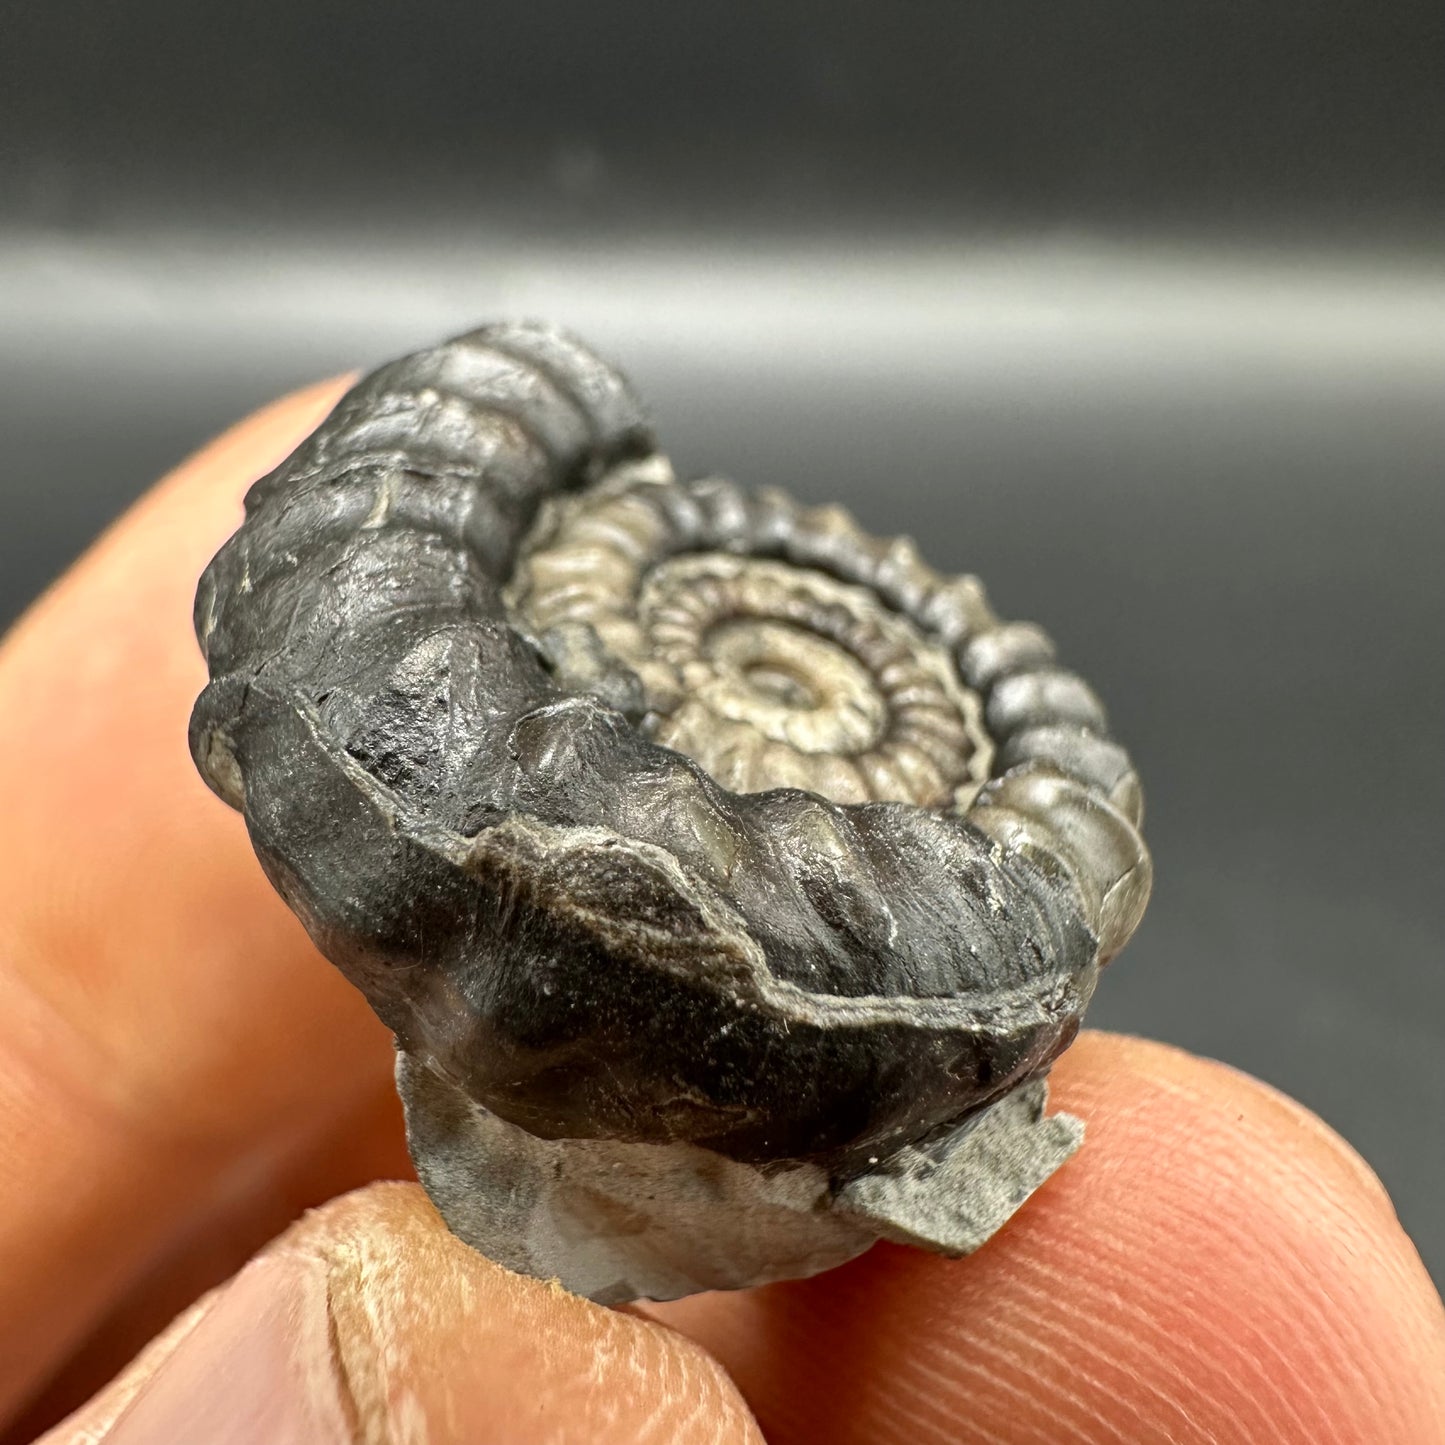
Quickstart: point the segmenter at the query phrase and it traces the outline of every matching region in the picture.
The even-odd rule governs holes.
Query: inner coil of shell
[[[1044,1069],[1073,1036],[1102,963],[1124,946],[1150,888],[1137,778],[1090,688],[1058,665],[1042,631],[995,618],[976,579],[936,574],[907,542],[871,539],[844,513],[717,481],[679,483],[654,445],[626,382],[573,339],[546,327],[497,325],[383,367],[352,390],[317,432],[248,496],[246,522],[202,578],[196,625],[213,676],[193,715],[191,745],[203,776],[245,816],[262,865],[322,948],[363,990],[406,1050],[487,1109],[540,1136],[694,1143],[745,1161],[815,1159],[840,1176],[962,1120]]]
[[[949,649],[876,594],[865,553],[850,549],[837,576],[801,560],[822,542],[857,530],[835,509],[801,509],[776,491],[747,498],[726,483],[639,483],[601,488],[551,507],[528,543],[508,593],[516,616],[561,658],[573,629],[584,629],[608,658],[638,679],[641,728],[649,738],[694,758],[724,787],[745,793],[789,785],[844,803],[895,801],[930,807],[966,807],[989,775],[993,752],[977,694],[963,684]],[[914,605],[930,601],[943,584],[928,577],[907,542],[892,543],[894,569],[921,580]]]

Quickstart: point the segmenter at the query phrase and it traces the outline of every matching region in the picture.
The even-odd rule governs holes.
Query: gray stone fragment
[[[835,1195],[833,1211],[865,1221],[887,1239],[955,1256],[971,1253],[985,1243],[1047,1178],[1076,1152],[1083,1140],[1083,1121],[1066,1114],[1044,1115],[1048,1083],[1037,1078],[1016,1089],[959,1128],[929,1143],[907,1146],[877,1168],[845,1184]]]
[[[406,1110],[408,1141],[423,1185],[453,1232],[490,1258],[521,1273],[559,1280],[567,1289],[608,1305],[639,1298],[670,1299],[705,1290],[736,1288],[816,1273],[846,1261],[874,1244],[879,1232],[868,1220],[830,1211],[830,1181],[816,1164],[800,1163],[759,1168],[695,1146],[578,1139],[541,1140],[483,1108],[440,1074],[404,1052],[397,1055],[397,1084]]]
[[[397,1055],[397,1083],[406,1111],[409,1144],[423,1184],[453,1232],[489,1257],[520,1273],[559,1280],[564,1287],[605,1304],[675,1298],[700,1291],[740,1288],[814,1274],[847,1261],[883,1237],[954,1256],[970,1253],[989,1239],[1039,1185],[1074,1153],[1082,1139],[1083,1123],[1067,1115],[1044,1116],[1047,1082],[1034,1079],[938,1140],[906,1148],[840,1187],[814,1163],[754,1167],[692,1145],[637,1144],[610,1140],[540,1139],[490,1113],[436,1069],[403,1052]]]

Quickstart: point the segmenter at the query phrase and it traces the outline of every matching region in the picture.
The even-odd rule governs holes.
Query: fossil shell
[[[325,952],[366,994],[403,1049],[412,1125],[422,1175],[462,1233],[481,1233],[457,1177],[456,1129],[481,1129],[487,1149],[554,1181],[561,1166],[542,1140],[615,1170],[612,1148],[697,1176],[697,1158],[719,1158],[775,1205],[780,1170],[814,1170],[835,1210],[867,1219],[844,1230],[851,1253],[879,1233],[922,1238],[896,1202],[949,1159],[1003,1158],[980,1123],[1011,1091],[1040,1077],[1073,1036],[1099,971],[1135,928],[1150,889],[1138,781],[1089,686],[1058,666],[1041,630],[995,618],[976,579],[936,574],[907,542],[870,538],[846,514],[716,480],[677,481],[620,376],[567,336],[542,326],[492,326],[386,366],[354,387],[316,433],[247,496],[247,519],[202,578],[195,623],[213,677],[192,717],[191,750],[212,788],[242,811],[266,872]],[[596,1297],[613,1298],[655,1277],[606,1263],[573,1272]],[[687,1277],[711,1285],[760,1278],[753,1238],[738,1280],[711,1266]],[[568,1277],[551,1256],[518,1246],[506,1262]],[[1038,1092],[1009,1137],[1043,1138]],[[993,1190],[1012,1207],[1045,1169],[1036,1150],[1026,1184]]]

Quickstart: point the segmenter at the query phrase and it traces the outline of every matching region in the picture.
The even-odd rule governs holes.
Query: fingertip
[[[314,1211],[179,1325],[179,1342],[161,1342],[137,1363],[146,1378],[124,1377],[47,1439],[51,1445],[132,1445],[181,1438],[291,1445],[406,1439],[460,1445],[483,1439],[569,1445],[616,1439],[646,1445],[761,1445],[761,1436],[734,1386],[698,1345],[653,1322],[602,1309],[548,1284],[517,1276],[488,1261],[451,1235],[416,1185],[374,1185]]]
[[[1086,1034],[1054,1070],[1053,1104],[1087,1119],[1085,1147],[989,1245],[968,1260],[948,1261],[885,1245],[831,1275],[730,1300],[719,1296],[659,1312],[709,1345],[734,1372],[774,1442],[1010,1441],[1329,1442],[1441,1445],[1445,1438],[1445,1312],[1377,1180],[1347,1145],[1298,1105],[1240,1073],[1146,1041]]]
[[[1240,1130],[1253,1141],[1252,1157],[1282,1152],[1319,1195],[1321,1204],[1334,1199],[1348,1200],[1352,1209],[1367,1213],[1381,1223],[1398,1223],[1388,1192],[1368,1163],[1339,1133],[1293,1098],[1241,1070],[1164,1043],[1133,1036],[1085,1031],[1072,1049],[1059,1060],[1051,1077],[1051,1104],[1059,1110],[1095,1113],[1100,1126],[1115,1129],[1117,1116],[1133,1109],[1138,1095],[1173,1096],[1181,1113],[1187,1112],[1199,1128],[1208,1130],[1223,1154],[1228,1154],[1231,1135]],[[1138,1130],[1119,1137],[1138,1143]]]
[[[327,1257],[338,1352],[362,1417],[397,1425],[397,1400],[409,1393],[433,1440],[577,1441],[698,1442],[761,1442],[750,1413],[723,1369],[694,1342],[651,1321],[603,1309],[550,1284],[519,1276],[484,1258],[449,1233],[419,1186],[386,1184],[353,1194],[316,1220],[313,1236],[298,1230],[297,1248],[320,1247]]]
[[[1092,1321],[1118,1372],[1115,1415],[1184,1439],[1395,1441],[1435,1445],[1445,1438],[1445,1310],[1377,1175],[1337,1133],[1292,1099],[1235,1069],[1147,1040],[1087,1033],[1055,1071],[1054,1105],[1085,1117],[1092,1134],[1077,1168],[1067,1169],[987,1269],[1021,1269],[1058,1282],[1068,1301],[1039,1311],[1040,1326],[1057,1329],[1070,1311]],[[1109,1413],[1104,1390],[1089,1398],[1089,1352],[1080,1347],[1063,1364],[1081,1402]]]

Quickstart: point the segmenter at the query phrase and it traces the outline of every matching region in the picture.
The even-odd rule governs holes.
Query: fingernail
[[[290,1255],[258,1259],[227,1285],[197,1325],[136,1392],[106,1433],[92,1438],[107,1445],[156,1445],[204,1441],[211,1445],[348,1445],[356,1438],[334,1360],[329,1324],[326,1271],[323,1261]]]

